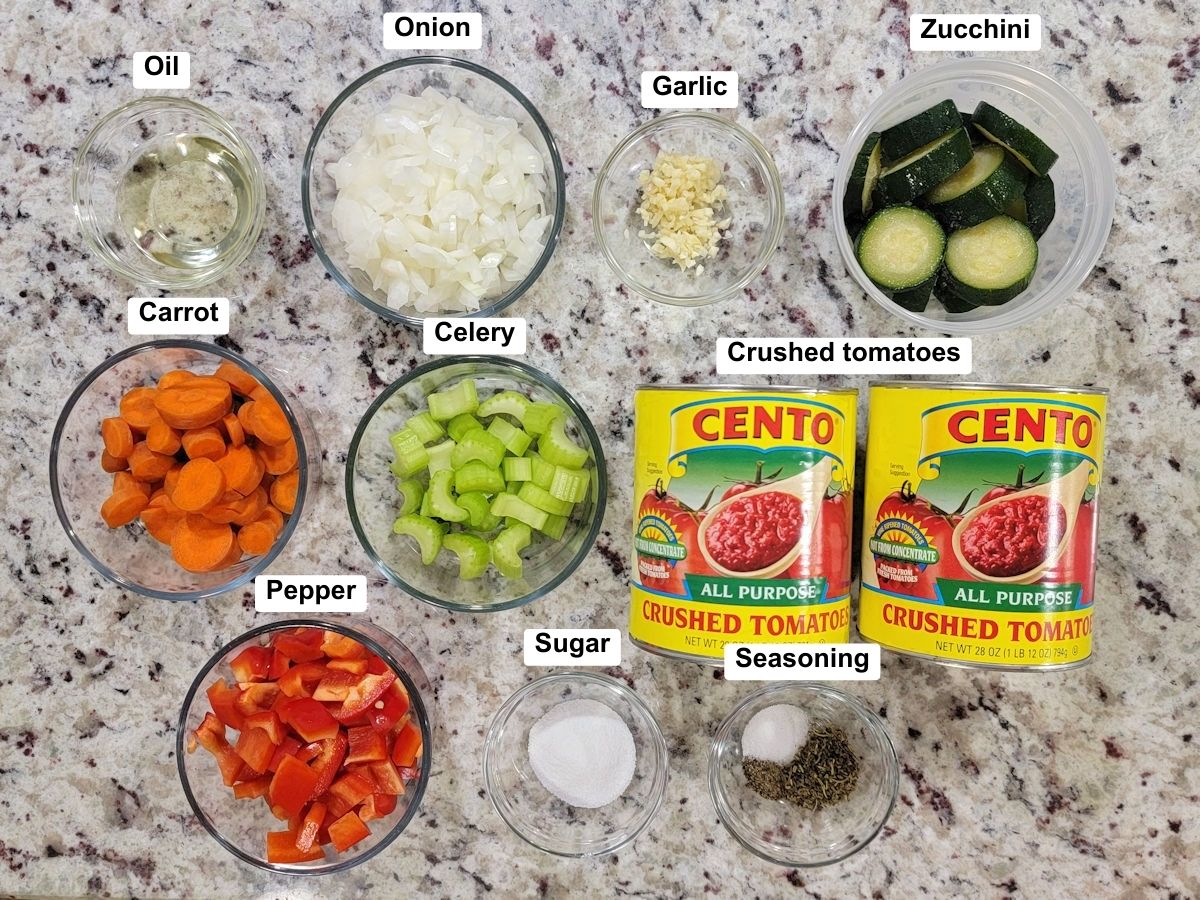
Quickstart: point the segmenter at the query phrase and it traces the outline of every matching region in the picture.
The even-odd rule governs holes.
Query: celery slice
[[[572,503],[555,498],[550,492],[530,482],[526,482],[521,486],[517,497],[534,507],[547,513],[555,515],[568,515],[574,507]]]
[[[456,416],[449,421],[446,426],[446,430],[451,438],[457,442],[462,440],[462,438],[468,431],[476,429],[482,429],[483,425],[475,416],[470,413],[463,413]]]
[[[512,579],[519,579],[523,577],[523,561],[520,556],[520,551],[529,545],[532,539],[530,526],[519,523],[505,528],[491,541],[490,548],[492,561],[503,576]]]
[[[521,429],[511,424],[506,420],[493,417],[486,431],[501,441],[505,448],[515,456],[521,456],[528,450],[533,438]]]
[[[560,406],[554,403],[541,401],[530,403],[522,420],[522,425],[527,432],[533,435],[540,435],[546,432],[554,421],[563,417],[566,411]]]
[[[421,499],[419,510],[419,515],[431,518],[433,514],[432,511],[432,499],[427,489],[425,489]]]
[[[551,495],[558,499],[572,503],[582,502],[587,496],[590,485],[590,474],[587,470],[566,468],[562,466],[556,466],[554,470],[554,477],[548,490]]]
[[[466,580],[472,580],[483,575],[491,561],[491,551],[487,542],[474,535],[458,532],[446,535],[442,540],[442,546],[456,555],[459,563],[459,578]]]
[[[459,506],[451,492],[451,488],[456,474],[448,468],[431,474],[428,491],[432,516],[448,522],[466,522],[469,517],[468,511]]]
[[[545,526],[549,514],[515,495],[507,493],[500,493],[493,499],[491,509],[492,514],[502,518],[511,517],[530,527],[539,529]]]
[[[397,480],[397,491],[402,495],[402,501],[397,514],[401,517],[416,512],[420,509],[422,499],[425,493],[425,489],[422,483],[414,478]]]
[[[468,511],[468,524],[473,529],[484,532],[493,531],[500,523],[500,519],[490,512],[491,502],[485,493],[476,491],[460,493],[457,499],[458,505]]]
[[[562,540],[569,517],[565,515],[549,515],[546,524],[538,530],[553,540]]]
[[[505,390],[494,395],[480,405],[478,409],[478,416],[488,417],[500,414],[508,415],[522,422],[526,412],[531,402],[524,396],[512,390]]]
[[[421,553],[421,558],[424,565],[432,565],[439,553],[443,540],[443,534],[440,526],[430,518],[420,515],[408,514],[397,518],[393,525],[393,533],[410,537],[416,541]]]
[[[395,455],[395,459],[391,466],[391,471],[400,478],[408,478],[425,468],[429,459],[428,453],[423,443],[414,431],[406,426],[390,435],[389,439]]]
[[[539,437],[538,446],[539,453],[547,461],[566,468],[581,468],[588,459],[588,450],[575,444],[566,434],[562,417],[553,421],[548,430]]]
[[[475,382],[471,379],[464,379],[451,387],[428,395],[428,411],[432,418],[439,421],[446,421],[465,413],[474,413],[479,405]]]
[[[553,482],[554,474],[556,467],[553,463],[548,462],[540,457],[531,457],[532,474],[530,480],[535,484],[542,488],[549,489]]]
[[[427,448],[428,456],[428,470],[431,475],[440,471],[452,468],[451,457],[456,443],[452,440],[448,439],[432,447]]]
[[[505,490],[505,481],[499,469],[478,460],[471,460],[454,471],[454,483],[456,493],[461,494],[472,492],[482,492],[486,494],[495,494]]]
[[[425,410],[407,419],[405,426],[415,433],[423,444],[428,444],[440,438],[446,433],[444,428]]]
[[[507,482],[522,482],[532,480],[532,459],[525,457],[507,457],[503,460],[502,469],[504,477]]]
[[[500,466],[506,451],[504,443],[494,435],[482,430],[471,430],[457,444],[453,451],[451,459],[454,468],[458,469],[472,460],[479,460],[496,469]]]

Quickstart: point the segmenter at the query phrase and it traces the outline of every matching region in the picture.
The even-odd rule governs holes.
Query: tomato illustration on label
[[[1018,465],[1015,483],[1009,484],[994,484],[981,498],[979,502],[980,505],[1023,490],[1034,486],[1040,482],[1045,473],[1040,473],[1027,481],[1024,479],[1025,465]]]
[[[853,525],[849,485],[843,484],[827,495],[821,504],[818,527],[811,552],[802,554],[787,571],[787,577],[798,578],[824,577],[826,581],[826,598],[835,598],[849,595],[851,580],[850,538]]]
[[[961,535],[962,553],[968,563],[981,573],[997,577],[1014,577],[1033,570],[1058,550],[1063,539],[1068,516],[1062,504],[1053,498],[1042,495],[1028,495],[995,503],[972,518]]]
[[[772,473],[764,477],[763,472],[765,463],[760,459],[756,464],[754,481],[736,481],[721,495],[721,500],[726,500],[752,489],[775,481],[782,472],[782,467],[778,468]]]
[[[1093,598],[1096,543],[1096,522],[1097,504],[1093,498],[1082,503],[1078,510],[1073,531],[1059,558],[1043,573],[1043,581],[1052,584],[1081,584],[1080,606],[1091,604]]]
[[[690,509],[665,489],[661,479],[643,497],[639,506],[636,540],[638,570],[642,584],[648,587],[671,593],[682,593],[684,589],[684,576],[686,571],[696,572],[696,565],[703,565],[697,542],[697,530],[704,512]]]
[[[960,578],[965,573],[952,551],[952,535],[973,495],[970,491],[953,513],[942,510],[912,490],[911,483],[905,480],[900,488],[887,496],[879,509],[872,546],[876,572],[881,588],[913,596],[929,596],[938,578]]]

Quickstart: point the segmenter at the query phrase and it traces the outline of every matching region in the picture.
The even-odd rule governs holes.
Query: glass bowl
[[[634,130],[616,146],[599,172],[593,195],[592,212],[596,239],[606,260],[624,283],[649,299],[680,306],[702,306],[736,296],[762,272],[781,239],[785,216],[782,182],[769,152],[755,136],[729,119],[707,112],[677,112],[659,116]],[[660,151],[710,157],[723,166],[723,182],[729,193],[726,208],[733,221],[715,258],[687,271],[650,254],[650,243],[637,235],[644,227],[636,211],[640,201],[639,173],[652,168]]]
[[[337,188],[326,167],[341,158],[362,133],[365,120],[384,108],[390,98],[399,93],[416,94],[429,86],[463,101],[481,114],[505,116],[517,121],[519,131],[544,158],[546,177],[546,212],[553,217],[541,256],[525,278],[502,295],[483,300],[479,311],[463,312],[439,311],[438,316],[488,316],[497,314],[526,293],[545,269],[556,247],[563,224],[565,204],[565,179],[560,155],[552,133],[537,109],[508,81],[482,66],[450,57],[422,56],[393,61],[371,70],[344,89],[322,115],[308,145],[302,168],[302,201],[305,224],[316,253],[335,282],[354,299],[382,317],[419,328],[426,314],[410,309],[397,310],[388,306],[385,293],[375,289],[366,273],[353,269],[331,219]]]
[[[133,346],[105,360],[75,388],[62,410],[53,433],[50,455],[50,482],[55,510],[70,540],[96,570],[114,583],[143,595],[170,600],[197,600],[237,588],[264,571],[283,549],[293,533],[319,480],[320,446],[305,411],[279,387],[276,379],[287,374],[258,368],[239,355],[216,345],[187,340],[160,340]],[[100,456],[103,446],[99,429],[102,419],[116,415],[120,398],[131,388],[154,383],[166,371],[179,368],[210,374],[225,359],[251,374],[272,393],[287,417],[297,443],[300,475],[294,511],[287,519],[272,548],[264,555],[246,558],[228,568],[208,573],[189,573],[174,563],[170,549],[146,532],[140,521],[111,530],[100,517],[100,506],[112,491],[112,476],[101,469]]]
[[[409,649],[396,637],[372,624],[359,622],[352,627],[322,620],[296,619],[270,623],[250,630],[218,650],[198,672],[184,699],[178,721],[175,750],[178,772],[185,796],[198,820],[220,845],[246,863],[278,873],[305,875],[329,874],[351,868],[377,855],[401,834],[416,815],[426,789],[431,766],[432,724],[422,696],[432,691],[426,673]],[[232,679],[229,661],[247,647],[265,645],[276,631],[299,627],[311,627],[334,631],[360,642],[391,667],[410,696],[410,716],[421,730],[422,742],[419,777],[405,791],[391,814],[370,822],[371,835],[340,855],[327,846],[325,860],[291,864],[268,862],[265,857],[265,833],[287,827],[274,816],[264,801],[236,799],[224,783],[214,756],[201,747],[187,753],[188,739],[211,709],[205,691],[220,678]]]
[[[856,698],[832,687],[810,683],[782,683],[763,688],[742,701],[721,724],[713,740],[709,763],[709,788],[719,818],[733,837],[744,847],[765,860],[785,866],[814,867],[841,861],[862,849],[879,833],[890,814],[898,792],[898,763],[894,747],[879,718]],[[813,813],[782,800],[766,800],[749,787],[742,770],[741,740],[744,727],[759,710],[782,703],[798,706],[809,715],[811,726],[830,725],[842,727],[860,763],[859,779],[853,794],[840,804]]]
[[[86,244],[115,273],[137,284],[165,290],[194,289],[213,282],[247,257],[261,233],[265,211],[265,190],[262,169],[253,151],[225,119],[202,105],[176,97],[146,97],[123,104],[106,115],[85,138],[75,157],[72,181],[72,204]],[[224,146],[243,184],[236,192],[239,208],[230,230],[215,248],[192,260],[186,267],[166,264],[142,249],[122,221],[118,205],[121,181],[142,154],[172,136],[185,133],[211,139]]]
[[[458,356],[424,364],[389,386],[364,414],[351,441],[346,468],[346,496],[353,527],[367,553],[389,581],[415,597],[438,606],[459,611],[486,612],[518,607],[546,595],[569,577],[588,553],[602,524],[607,490],[605,461],[599,438],[585,412],[563,387],[542,372],[517,361],[487,357]],[[394,535],[392,529],[400,499],[390,467],[394,457],[389,435],[399,429],[411,415],[425,408],[428,394],[466,378],[475,379],[481,399],[498,390],[515,390],[535,400],[555,402],[568,408],[566,432],[576,443],[588,449],[595,476],[590,498],[576,505],[560,541],[552,541],[534,532],[534,543],[522,552],[524,579],[506,580],[492,567],[479,579],[464,581],[458,578],[458,566],[451,553],[442,553],[431,567],[423,565],[415,540]]]
[[[588,857],[611,853],[634,840],[648,825],[662,805],[668,773],[667,746],[655,717],[633,690],[613,678],[594,674],[569,672],[546,675],[522,687],[506,701],[493,718],[485,739],[483,767],[486,791],[498,813],[518,836],[539,849],[562,857]],[[604,703],[622,718],[633,735],[636,757],[634,776],[622,796],[605,807],[590,809],[572,807],[551,794],[538,779],[529,762],[528,745],[530,729],[549,710],[565,700],[588,699]]]
[[[1116,195],[1115,178],[1105,138],[1084,105],[1051,77],[1024,65],[995,59],[969,58],[937,64],[909,76],[882,94],[869,108],[845,142],[834,180],[833,201],[836,240],[848,271],[864,292],[888,311],[910,323],[950,334],[981,334],[1001,331],[1043,316],[1084,282],[1103,250],[1112,223]],[[965,313],[949,313],[934,300],[924,313],[911,312],[890,300],[870,281],[855,258],[854,245],[841,214],[841,202],[855,157],[868,134],[891,126],[944,99],[954,100],[961,110],[971,112],[980,100],[988,101],[1035,132],[1060,155],[1049,173],[1055,185],[1056,216],[1038,242],[1039,260],[1031,285],[1013,300],[997,307],[982,306]]]

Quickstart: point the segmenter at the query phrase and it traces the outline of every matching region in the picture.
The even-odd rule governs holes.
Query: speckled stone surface
[[[332,3],[160,4],[19,0],[0,13],[0,162],[0,372],[5,412],[0,429],[6,639],[0,667],[0,892],[25,895],[466,896],[981,896],[1195,897],[1200,894],[1200,715],[1196,682],[1200,402],[1200,266],[1196,261],[1200,9],[1187,3],[1046,5],[1046,49],[1019,57],[1057,78],[1091,110],[1111,145],[1119,189],[1113,232],[1094,274],[1043,322],[975,341],[977,380],[1099,384],[1112,390],[1093,665],[1064,675],[1005,675],[940,668],[885,655],[882,681],[851,688],[885,719],[901,756],[900,799],[881,837],[846,863],[805,872],[771,866],[743,852],[718,823],[706,789],[707,744],[719,721],[752,686],[722,682],[711,670],[652,657],[626,645],[620,672],[658,714],[673,754],[664,809],[638,841],[615,857],[582,863],[542,855],[511,835],[483,795],[480,773],[481,739],[493,709],[532,675],[520,662],[520,632],[528,625],[625,625],[632,385],[649,379],[710,381],[716,335],[890,335],[910,333],[861,294],[845,272],[829,225],[831,181],[839,148],[865,106],[906,73],[939,58],[907,52],[904,0],[831,9],[827,4],[638,3],[486,5],[484,50],[468,55],[510,77],[538,106],[556,133],[566,165],[569,208],[561,247],[541,281],[512,311],[530,320],[529,362],[560,378],[591,413],[609,454],[612,491],[599,543],[566,588],[527,609],[489,617],[447,615],[383,585],[351,532],[340,484],[346,448],[359,416],[380,389],[422,359],[416,334],[384,323],[345,297],[326,276],[305,237],[300,208],[300,157],[320,112],[349,81],[382,61],[379,7]],[[72,386],[108,355],[133,343],[122,317],[130,289],[84,252],[68,199],[73,150],[96,118],[131,97],[130,54],[165,47],[192,51],[193,96],[231,119],[263,158],[270,204],[262,240],[245,264],[211,291],[229,296],[236,312],[228,346],[283,364],[318,424],[325,455],[322,490],[274,571],[367,574],[373,587],[369,618],[407,640],[435,682],[436,762],[421,815],[387,852],[351,872],[319,882],[274,877],[234,862],[198,826],[178,785],[173,754],[177,708],[195,671],[219,645],[260,621],[248,591],[181,606],[141,598],[106,583],[70,545],[51,507],[46,462],[53,421]],[[646,117],[635,92],[643,68],[737,68],[744,102],[737,116],[771,148],[787,186],[788,227],[782,249],[742,299],[692,313],[645,305],[622,292],[594,246],[588,212],[595,173],[614,142]]]

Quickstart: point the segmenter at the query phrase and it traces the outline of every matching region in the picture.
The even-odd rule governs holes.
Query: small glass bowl
[[[422,600],[447,609],[472,612],[492,612],[521,606],[548,594],[571,575],[590,550],[603,520],[607,493],[607,472],[600,440],[585,412],[564,388],[546,374],[515,360],[461,356],[431,362],[415,369],[385,389],[362,417],[350,445],[346,468],[346,495],[352,524],[365,550],[389,581]],[[399,429],[409,417],[427,407],[427,395],[466,378],[474,378],[482,398],[500,390],[515,390],[537,401],[552,401],[569,409],[566,432],[576,443],[588,449],[595,475],[591,497],[576,506],[561,540],[555,541],[534,533],[534,543],[522,553],[525,577],[518,581],[505,579],[493,568],[477,580],[463,581],[458,576],[458,565],[451,553],[442,553],[431,567],[423,564],[415,541],[394,535],[392,529],[400,499],[390,465],[395,457],[388,436]]]
[[[879,718],[856,698],[837,689],[814,683],[781,683],[761,689],[738,704],[720,726],[713,740],[709,763],[709,789],[719,817],[732,836],[748,850],[767,861],[793,867],[814,867],[842,861],[862,849],[879,833],[892,810],[898,792],[898,763],[894,747]],[[833,724],[843,729],[860,763],[859,778],[854,793],[841,804],[813,813],[782,800],[772,801],[759,796],[747,783],[742,770],[741,742],[743,729],[758,711],[776,704],[791,704],[804,710],[810,718],[810,728]]]
[[[115,273],[137,284],[164,290],[192,290],[217,280],[249,255],[261,232],[265,213],[265,190],[262,169],[253,151],[225,119],[201,104],[177,97],[146,97],[123,104],[102,118],[84,140],[75,157],[72,181],[72,204],[86,244]],[[141,152],[158,140],[181,132],[214,139],[232,154],[246,181],[245,210],[240,210],[233,227],[209,262],[184,268],[166,265],[141,250],[119,221],[118,192],[121,181]]]
[[[633,131],[615,147],[599,172],[593,195],[592,212],[596,239],[605,258],[624,284],[649,299],[680,306],[703,306],[736,296],[762,272],[781,239],[785,217],[782,183],[770,153],[754,135],[727,118],[704,112],[677,112],[656,117]],[[715,258],[689,270],[682,270],[672,263],[650,255],[650,242],[637,235],[645,229],[637,212],[641,190],[639,174],[652,168],[660,151],[710,157],[723,167],[723,183],[730,193],[725,207],[733,221]]]
[[[392,61],[366,73],[343,90],[322,115],[308,145],[302,168],[302,201],[305,224],[316,253],[335,282],[355,300],[384,318],[418,328],[427,314],[390,308],[384,292],[374,289],[367,274],[350,266],[341,240],[334,227],[331,215],[338,189],[326,166],[339,160],[360,135],[368,118],[384,108],[395,94],[418,94],[428,86],[457,98],[482,114],[508,117],[518,122],[518,130],[545,159],[547,213],[553,217],[541,256],[525,278],[504,294],[485,300],[478,312],[438,312],[438,316],[494,316],[524,295],[542,274],[555,250],[563,226],[565,206],[565,177],[557,145],[546,122],[530,101],[505,79],[480,65],[451,57],[421,56]]]
[[[834,180],[833,201],[835,238],[848,271],[866,294],[893,314],[910,323],[950,334],[981,334],[998,332],[1043,316],[1084,282],[1104,249],[1113,219],[1116,194],[1115,177],[1106,140],[1085,106],[1053,79],[1025,65],[994,59],[970,58],[940,63],[910,75],[882,94],[869,108],[845,142]],[[1038,265],[1030,286],[1013,300],[998,306],[981,306],[965,313],[949,313],[934,299],[924,313],[912,312],[891,301],[871,282],[855,258],[854,245],[841,214],[842,200],[855,158],[868,134],[884,129],[944,99],[954,100],[962,111],[970,112],[984,99],[1034,131],[1060,155],[1049,174],[1055,185],[1056,215],[1048,230],[1038,240]]]
[[[239,355],[216,345],[187,340],[160,340],[133,346],[105,360],[77,386],[62,409],[53,434],[50,455],[50,478],[53,502],[61,523],[72,543],[96,570],[116,584],[146,596],[170,600],[197,600],[232,590],[252,580],[269,566],[290,539],[319,481],[321,451],[317,437],[304,410],[275,381],[287,373],[259,368]],[[269,552],[215,572],[193,573],[180,568],[172,558],[170,548],[154,540],[138,520],[122,528],[110,529],[100,517],[100,506],[112,491],[112,476],[101,469],[100,422],[117,414],[120,398],[133,387],[152,384],[167,371],[180,368],[210,375],[222,361],[231,361],[252,375],[273,394],[286,415],[297,443],[300,476],[294,509]]]
[[[668,755],[665,740],[654,716],[633,690],[611,677],[581,672],[565,672],[544,676],[522,687],[507,700],[493,718],[485,740],[483,766],[486,792],[501,817],[519,837],[541,850],[564,857],[588,857],[611,853],[634,840],[648,825],[662,805],[668,773]],[[632,780],[622,796],[605,807],[594,809],[574,808],[550,794],[538,779],[529,761],[528,744],[530,729],[545,713],[563,701],[588,698],[603,703],[620,715],[633,735],[637,763]]]
[[[358,622],[352,627],[323,620],[297,619],[270,623],[250,630],[218,650],[199,671],[185,697],[178,720],[175,751],[178,771],[184,793],[197,819],[220,845],[246,863],[277,873],[296,875],[323,875],[345,870],[371,859],[395,840],[415,817],[426,789],[431,767],[432,724],[422,696],[432,690],[423,668],[405,644],[386,631],[369,623]],[[187,741],[211,708],[205,691],[220,678],[233,679],[228,663],[246,647],[266,645],[276,631],[298,627],[311,627],[338,632],[363,644],[392,668],[410,696],[410,715],[423,734],[419,776],[399,799],[395,811],[368,824],[372,834],[342,854],[335,853],[331,847],[325,847],[326,860],[291,864],[268,862],[265,857],[265,833],[286,828],[286,823],[277,820],[263,800],[235,799],[230,788],[224,784],[215,757],[202,747],[187,753]]]

